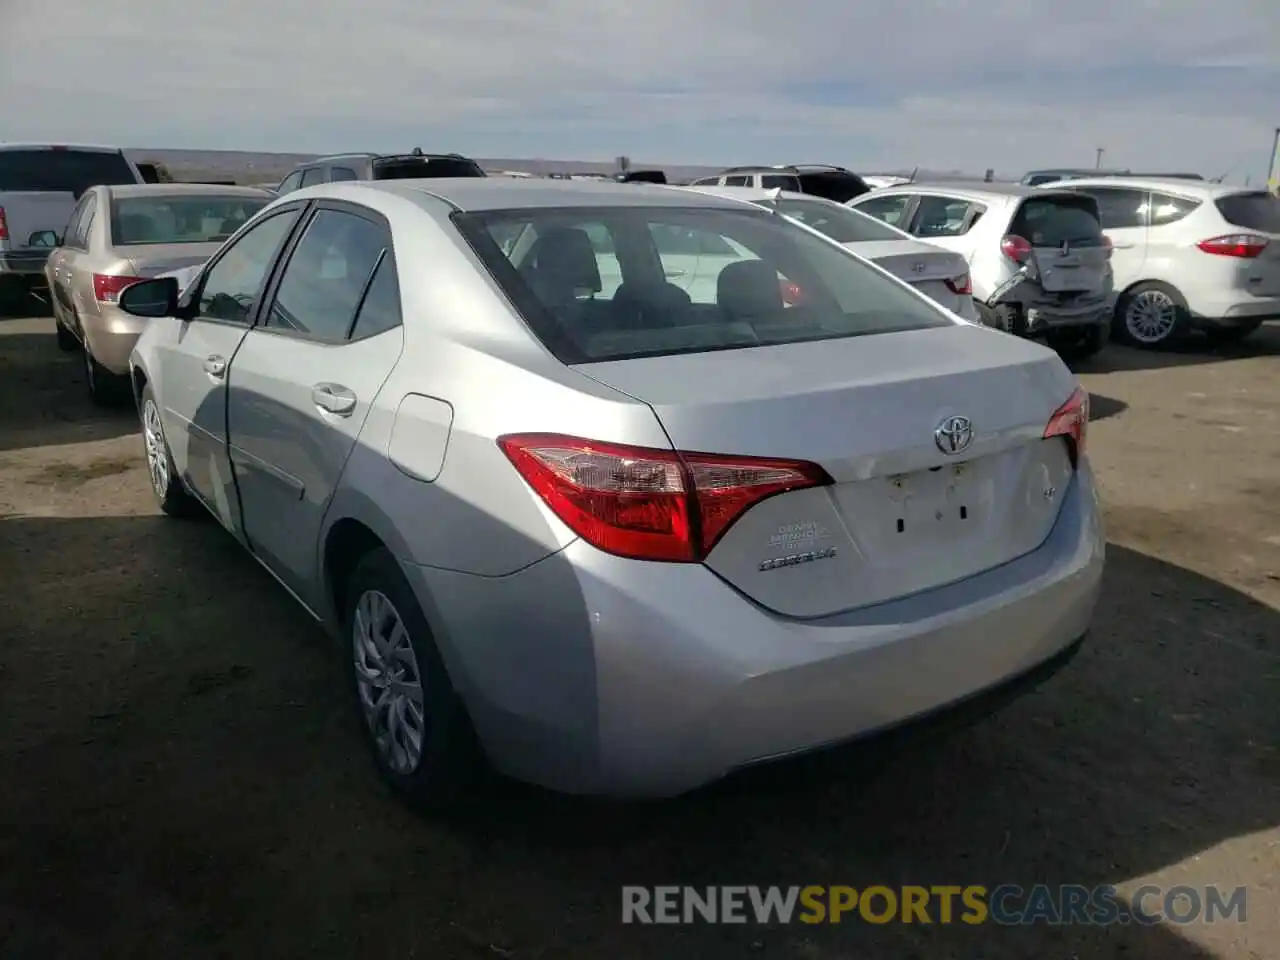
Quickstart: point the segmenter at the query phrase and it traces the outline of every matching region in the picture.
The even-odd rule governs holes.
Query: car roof
[[[170,183],[113,185],[106,188],[110,196],[115,199],[156,196],[225,196],[274,199],[274,195],[257,187],[249,186],[170,182]]]
[[[983,181],[955,181],[943,182],[916,181],[881,188],[862,196],[867,197],[905,193],[929,193],[953,196],[960,198],[990,201],[996,199],[1004,199],[1043,195],[1048,187],[1039,188],[1013,183],[991,183]]]
[[[123,154],[123,149],[119,147],[96,144],[92,144],[68,142],[46,143],[16,142],[0,142],[0,151],[17,150],[70,150],[88,152]]]
[[[305,161],[298,166],[307,166],[316,164],[341,160],[360,160],[403,159],[418,157],[423,159],[442,158],[470,160],[470,158],[458,153],[442,152],[425,152],[416,154],[411,151],[386,153],[368,152],[354,152],[321,156]]]
[[[408,199],[421,206],[426,205],[428,198],[436,198],[465,213],[492,210],[573,207],[668,207],[675,206],[737,208],[740,202],[687,190],[678,192],[666,185],[640,183],[620,184],[610,180],[561,180],[496,177],[473,178],[431,178],[378,181],[352,181],[317,185],[289,194],[287,199],[329,196],[355,199],[360,191],[374,190]]]
[[[785,199],[816,200],[838,206],[834,201],[801,192],[742,186],[725,186],[706,184],[696,185],[671,185],[674,189],[749,202],[773,198],[775,195]]]
[[[1155,191],[1185,196],[1190,198],[1211,199],[1237,193],[1260,192],[1260,189],[1226,185],[1205,181],[1178,178],[1142,177],[1124,177],[1106,176],[1074,179],[1060,183],[1048,183],[1037,189],[1060,187],[1065,189],[1085,187],[1116,187]]]

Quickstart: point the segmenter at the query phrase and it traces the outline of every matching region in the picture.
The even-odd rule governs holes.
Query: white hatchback
[[[1264,321],[1280,319],[1280,200],[1263,191],[1188,180],[1107,177],[1048,184],[1055,192],[1072,191],[1096,198],[1104,231],[1113,244],[1112,267],[1118,297],[1112,336],[1139,347],[1154,348],[1174,342],[1199,329],[1216,342],[1238,342],[1260,327]]]

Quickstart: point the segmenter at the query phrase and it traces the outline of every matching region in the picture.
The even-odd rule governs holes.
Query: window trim
[[[341,347],[368,339],[368,336],[352,340],[351,336],[378,269],[389,254],[397,268],[397,286],[399,282],[398,262],[395,257],[394,238],[389,220],[380,212],[353,202],[326,198],[311,202],[299,221],[300,227],[296,227],[282,248],[268,282],[261,295],[250,330],[261,333],[329,347]],[[314,335],[309,332],[266,326],[264,320],[275,301],[279,286],[296,251],[311,224],[319,213],[325,210],[353,215],[370,222],[381,229],[387,242],[365,281],[343,339],[335,340]],[[399,326],[403,327],[403,309]]]
[[[282,253],[290,247],[297,235],[299,224],[306,220],[307,211],[311,203],[307,201],[299,201],[271,208],[262,215],[248,221],[237,234],[227,240],[222,247],[203,267],[198,278],[190,284],[180,303],[179,312],[183,313],[188,322],[200,322],[247,330],[253,329],[261,312],[265,297],[280,267]],[[209,275],[248,232],[269,220],[285,214],[294,214],[294,220],[273,256],[260,286],[252,314],[245,323],[232,321],[200,314],[198,308]]]

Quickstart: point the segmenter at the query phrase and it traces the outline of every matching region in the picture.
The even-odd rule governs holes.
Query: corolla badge
[[[942,421],[934,432],[935,442],[937,446],[944,454],[951,455],[959,454],[969,446],[973,437],[973,430],[971,422],[968,418],[961,416],[951,416]]]

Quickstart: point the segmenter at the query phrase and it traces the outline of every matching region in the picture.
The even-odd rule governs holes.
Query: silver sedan
[[[744,203],[655,186],[494,178],[321,185],[276,200],[227,242],[181,293],[175,277],[136,282],[120,295],[122,309],[149,320],[130,360],[154,492],[164,513],[211,512],[343,646],[364,728],[381,773],[409,800],[427,806],[460,799],[484,766],[563,791],[634,796],[675,795],[754,763],[887,729],[1053,669],[1069,659],[1090,626],[1105,557],[1086,439],[1088,399],[1053,351],[961,320],[793,220]],[[692,293],[675,282],[690,248],[741,250]]]

